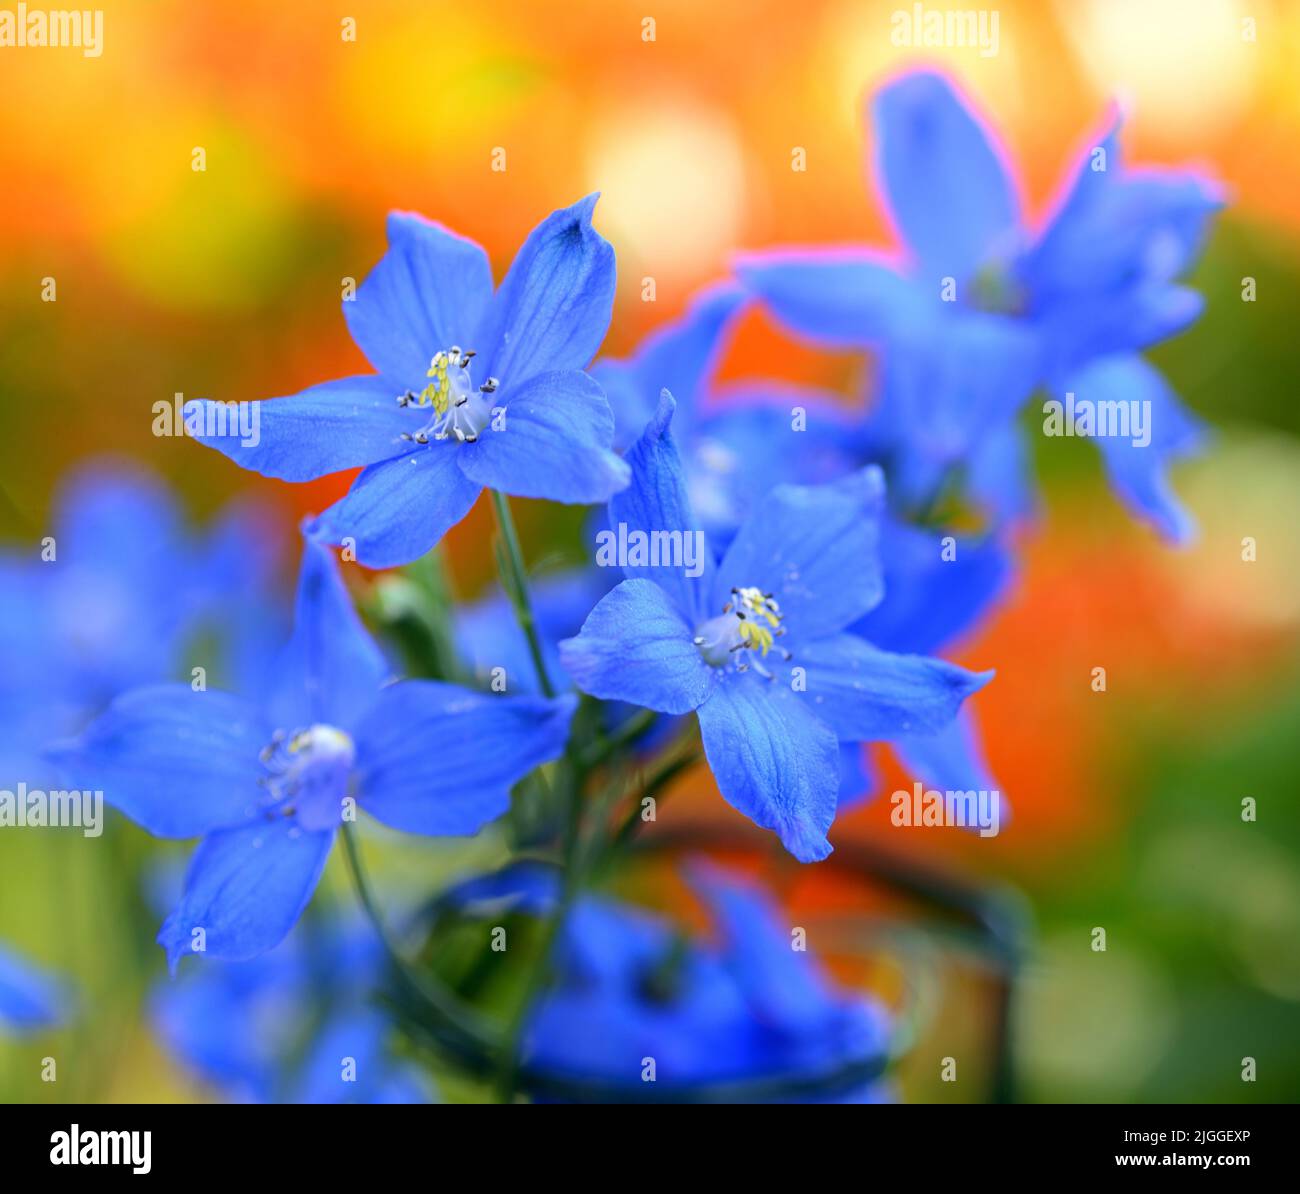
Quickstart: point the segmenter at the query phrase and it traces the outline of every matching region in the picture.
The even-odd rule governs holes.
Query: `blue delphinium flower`
[[[326,542],[354,541],[357,560],[372,568],[405,564],[424,554],[467,513],[484,486],[515,495],[575,504],[603,502],[627,483],[627,468],[611,450],[613,418],[600,386],[583,371],[602,342],[610,320],[615,283],[614,250],[591,226],[595,194],[542,220],[529,236],[495,294],[488,259],[482,248],[419,216],[396,212],[387,219],[389,250],[343,309],[351,334],[378,374],[332,381],[260,405],[258,435],[206,434],[228,429],[222,404],[199,400],[187,404],[186,417],[202,439],[245,467],[285,481],[303,481],[365,465],[348,494],[321,515],[313,531]]]
[[[711,867],[695,866],[690,883],[706,905],[719,939],[716,944],[689,939],[681,930],[649,912],[591,894],[577,901],[557,946],[552,987],[539,1000],[526,1026],[523,1058],[540,1081],[563,1079],[576,1090],[633,1091],[645,1097],[686,1101],[717,1091],[749,1088],[752,1100],[875,1102],[886,1096],[879,1078],[889,1051],[890,1025],[886,1010],[873,1000],[830,983],[811,954],[792,949],[790,928],[772,902],[752,883]],[[520,866],[466,883],[458,895],[469,911],[481,900],[499,916],[503,907],[535,915],[547,912],[555,900],[554,874],[536,867]],[[645,1075],[653,1062],[653,1084]]]
[[[349,919],[343,922],[323,921],[298,926],[278,947],[256,958],[240,962],[211,961],[157,985],[150,1000],[151,1017],[158,1035],[175,1055],[231,1102],[380,1103],[427,1101],[426,1089],[413,1070],[393,1057],[388,1048],[389,1024],[371,996],[383,973],[384,955],[370,925]]]
[[[691,303],[685,315],[656,332],[626,361],[603,358],[593,367],[615,410],[617,446],[629,447],[644,426],[660,388],[670,388],[677,403],[672,430],[682,455],[692,507],[710,541],[721,550],[776,483],[806,484],[836,480],[868,462],[890,463],[862,412],[818,390],[765,381],[716,385],[713,376],[746,293],[733,283],[706,287]],[[880,553],[884,583],[884,599],[852,630],[885,650],[919,654],[940,654],[958,638],[969,635],[1004,589],[1010,572],[1008,553],[996,534],[952,533],[954,551],[945,550],[946,530],[908,526],[899,511],[882,517]],[[964,708],[952,724],[931,733],[898,736],[891,741],[908,766],[925,782],[944,790],[994,790],[972,721]],[[843,744],[840,807],[845,809],[872,791],[875,782],[858,744]]]
[[[255,702],[221,692],[174,685],[137,688],[116,699],[80,738],[55,753],[81,787],[104,789],[106,799],[157,837],[204,837],[191,862],[183,897],[159,933],[171,966],[199,943],[209,956],[239,960],[263,952],[284,938],[311,897],[341,822],[358,805],[391,828],[429,835],[470,835],[506,810],[511,786],[540,763],[556,758],[564,746],[575,697],[492,696],[429,680],[386,684],[388,666],[354,611],[329,550],[310,539],[305,545],[293,636],[280,657],[275,684]]]
[[[720,562],[704,549],[698,577],[679,567],[625,561],[624,580],[593,609],[578,636],[561,643],[561,659],[582,691],[676,715],[696,711],[709,764],[724,798],[760,826],[774,830],[789,851],[804,862],[826,857],[840,784],[840,744],[937,729],[951,721],[963,699],[989,680],[938,660],[882,652],[845,630],[882,598],[876,532],[884,490],[879,470],[872,467],[830,487],[775,487],[759,512],[741,527]],[[681,463],[669,430],[675,402],[665,391],[658,413],[629,454],[633,484],[609,503],[610,527],[666,538],[702,535],[688,501]]]
[[[0,1032],[24,1034],[55,1027],[68,1015],[70,999],[66,986],[62,982],[0,944]]]
[[[906,257],[900,264],[864,251],[792,250],[746,256],[738,264],[739,275],[791,329],[820,344],[841,347],[879,346],[885,369],[874,430],[893,455],[890,486],[919,505],[927,502],[956,465],[966,468],[969,492],[1001,517],[1022,517],[1031,499],[1024,478],[1024,446],[1014,418],[1037,383],[1089,402],[1148,403],[1150,443],[1116,435],[1097,438],[1113,488],[1132,511],[1177,541],[1191,528],[1165,477],[1168,462],[1196,448],[1200,429],[1159,376],[1136,353],[1188,327],[1202,309],[1200,296],[1176,282],[1195,260],[1220,197],[1213,186],[1188,172],[1125,169],[1120,156],[1117,118],[1112,117],[1041,232],[1027,230],[1012,180],[989,134],[948,82],[936,74],[917,71],[882,88],[872,107],[877,173]]]
[[[127,688],[179,678],[197,664],[218,670],[236,645],[225,629],[252,625],[248,613],[270,590],[266,571],[253,567],[240,517],[228,511],[204,534],[188,531],[173,491],[149,473],[117,462],[95,461],[80,466],[59,489],[48,534],[0,552],[0,789],[22,782],[47,789],[59,780],[40,750],[49,742],[76,733],[115,696]],[[219,607],[220,624],[203,654],[190,649],[200,629],[215,622]]]

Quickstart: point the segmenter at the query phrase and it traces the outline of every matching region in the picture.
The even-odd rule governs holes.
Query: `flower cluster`
[[[508,1096],[877,1100],[893,1045],[887,1011],[838,987],[792,942],[785,912],[750,879],[695,863],[689,877],[717,932],[711,944],[600,889],[639,860],[639,833],[673,779],[700,760],[733,810],[737,844],[773,841],[803,864],[830,856],[836,815],[874,792],[864,744],[887,742],[911,772],[939,789],[994,789],[968,700],[994,678],[940,658],[981,623],[1013,576],[1014,535],[1034,510],[1023,414],[1035,392],[1096,404],[1143,404],[1146,435],[1097,439],[1118,498],[1173,540],[1191,533],[1166,471],[1202,434],[1140,352],[1194,320],[1200,300],[1182,284],[1219,197],[1193,175],[1127,169],[1112,116],[1043,227],[1028,227],[1003,157],[971,108],[941,76],[919,72],[885,86],[871,105],[876,172],[899,237],[898,251],[781,249],[749,253],[627,359],[599,358],[615,296],[615,251],[594,227],[595,195],[549,215],[530,233],[498,287],[482,248],[419,215],[390,215],[387,252],[343,310],[350,334],[375,370],[260,404],[260,435],[222,434],[211,403],[186,406],[199,438],[244,468],[291,483],[360,468],[346,496],[304,524],[293,626],[271,609],[272,571],[239,511],[199,544],[181,529],[168,496],[119,473],[87,473],[70,501],[57,592],[34,564],[6,561],[7,657],[0,708],[20,749],[4,759],[6,778],[47,775],[92,791],[157,838],[198,839],[181,891],[157,934],[171,969],[194,959],[153,1001],[163,1039],[232,1098],[416,1100],[433,1090],[387,1047],[387,1021],[364,996],[386,982],[409,1040]],[[361,860],[356,828],[368,820],[407,835],[489,838],[508,865],[451,882],[425,910],[390,928]],[[716,381],[736,321],[756,305],[811,344],[876,354],[871,394],[831,394],[772,380]],[[455,604],[440,581],[439,543],[488,489],[498,520],[502,587],[475,604]],[[593,507],[582,557],[538,577],[529,575],[506,495]],[[312,899],[339,838],[371,926],[331,919]],[[0,956],[0,1010],[25,1021],[37,1016],[33,978]],[[193,665],[196,630],[219,608],[226,634],[215,686]],[[365,568],[406,570],[348,584],[333,548]],[[509,1015],[485,1016],[479,994],[504,983]],[[339,1056],[363,1060],[356,1086],[339,1087]],[[85,590],[95,598],[70,614],[66,594]]]

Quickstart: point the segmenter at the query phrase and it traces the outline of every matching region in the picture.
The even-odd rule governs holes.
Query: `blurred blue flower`
[[[703,288],[682,317],[651,334],[628,360],[601,358],[591,370],[605,390],[615,417],[615,445],[623,452],[637,440],[657,409],[661,391],[667,389],[678,403],[673,434],[682,455],[691,502],[702,528],[721,550],[740,524],[760,506],[769,489],[780,483],[809,484],[845,475],[864,461],[863,413],[823,390],[768,380],[716,384],[715,374],[736,321],[750,298],[744,288],[730,281]]]
[[[149,472],[117,462],[95,461],[79,467],[59,489],[49,534],[21,551],[11,548],[0,554],[0,787],[11,788],[18,781],[47,788],[58,780],[41,751],[48,742],[77,732],[114,697],[128,688],[177,678],[197,665],[236,676],[244,646],[266,622],[263,607],[273,586],[273,568],[259,547],[266,537],[251,526],[247,513],[236,508],[225,511],[205,535],[189,533],[173,492]],[[201,648],[197,639],[209,627],[216,631]]]
[[[510,494],[576,504],[602,502],[627,483],[627,467],[610,449],[615,425],[600,386],[583,371],[603,340],[610,319],[615,283],[614,251],[590,224],[596,195],[553,213],[533,230],[495,294],[488,259],[482,248],[419,216],[396,212],[387,219],[389,250],[343,310],[352,336],[378,373],[319,384],[291,397],[260,403],[257,434],[240,436],[222,403],[196,399],[185,408],[201,439],[246,468],[287,481],[303,481],[366,465],[347,495],[319,517],[313,532],[327,542],[354,541],[358,560],[371,568],[405,564],[424,554],[467,513],[485,485]]]
[[[709,552],[688,500],[682,466],[669,429],[675,404],[665,391],[657,415],[628,454],[634,483],[609,503],[610,526],[622,534],[701,543],[698,575],[675,560],[620,559],[625,579],[595,606],[578,636],[561,643],[561,659],[580,690],[674,714],[697,713],[707,759],[725,799],[757,824],[776,832],[787,849],[803,862],[823,858],[832,850],[825,836],[834,818],[840,786],[841,743],[886,739],[899,734],[938,730],[953,719],[962,701],[990,679],[931,658],[882,652],[846,629],[876,606],[883,595],[876,542],[884,489],[879,470],[872,467],[832,486],[780,486],[771,491],[761,511],[740,528],[720,562]]]
[[[576,700],[571,694],[552,701],[530,696],[491,696],[428,680],[385,684],[389,667],[355,613],[330,551],[310,539],[305,544],[293,636],[278,659],[273,682],[255,701],[180,684],[139,688],[122,695],[77,739],[53,752],[82,787],[104,789],[105,798],[157,837],[204,837],[192,860],[182,899],[158,935],[173,969],[182,954],[200,949],[213,957],[242,959],[264,952],[284,938],[311,897],[341,822],[358,805],[385,824],[407,832],[436,835],[470,835],[506,810],[511,786],[535,766],[561,753]]]
[[[23,1034],[55,1027],[68,1016],[71,1002],[68,990],[62,982],[0,944],[0,1031]]]
[[[791,250],[747,255],[737,264],[740,277],[789,328],[821,345],[882,348],[884,376],[872,430],[890,459],[889,477],[897,499],[925,505],[958,465],[968,470],[971,493],[1000,517],[1021,517],[1030,501],[1016,416],[1036,385],[1089,402],[1147,403],[1150,443],[1119,435],[1096,437],[1112,486],[1133,512],[1176,541],[1187,537],[1191,524],[1167,485],[1168,462],[1197,448],[1200,426],[1137,352],[1186,328],[1201,311],[1201,297],[1176,281],[1196,260],[1212,215],[1222,202],[1216,187],[1188,172],[1126,169],[1119,154],[1118,119],[1113,113],[1044,228],[1036,234],[1026,228],[1012,179],[991,136],[946,79],[932,72],[907,73],[880,91],[872,106],[876,171],[905,254],[900,263],[860,250]]]
[[[388,1048],[389,1025],[370,999],[383,974],[383,953],[370,926],[352,919],[337,922],[321,918],[298,926],[277,948],[242,963],[214,961],[156,985],[149,1005],[154,1026],[166,1046],[201,1078],[215,1086],[226,1099],[239,1102],[354,1103],[427,1102],[426,1090],[415,1069],[395,1059]]]
[[[748,1087],[752,1099],[768,1101],[876,1102],[885,1096],[879,1077],[886,1064],[890,1039],[889,1017],[879,1003],[831,984],[809,953],[795,948],[791,927],[770,899],[748,881],[711,867],[695,866],[689,876],[717,931],[717,942],[698,941],[651,913],[590,894],[577,901],[556,948],[554,984],[535,1006],[525,1032],[524,1059],[535,1074],[562,1079],[575,1086],[645,1091],[645,1096],[681,1100],[707,1096],[702,1088]],[[519,911],[540,915],[550,910],[554,900],[554,874],[537,867],[521,866],[468,883],[458,891],[462,903],[508,901]]]

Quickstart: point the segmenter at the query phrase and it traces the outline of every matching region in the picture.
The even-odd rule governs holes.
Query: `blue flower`
[[[239,959],[262,953],[283,939],[311,897],[341,822],[357,804],[389,827],[425,835],[469,835],[508,809],[510,787],[537,765],[561,753],[576,700],[484,695],[449,684],[421,681],[385,684],[389,668],[352,607],[329,550],[309,539],[305,546],[293,636],[279,658],[275,682],[256,703],[219,691],[195,691],[188,685],[149,686],[124,693],[75,741],[54,752],[81,787],[104,789],[106,799],[157,837],[204,837],[191,862],[183,896],[158,936],[172,966],[198,945],[212,957]]]
[[[177,678],[182,664],[221,670],[254,620],[249,614],[269,592],[268,569],[250,568],[248,539],[236,512],[225,512],[210,531],[201,537],[187,531],[175,496],[157,477],[107,460],[84,464],[59,488],[48,536],[0,556],[0,788],[20,781],[47,788],[58,781],[40,750],[50,741],[76,733],[115,696],[130,687]],[[220,651],[199,653],[190,648],[201,629],[219,620],[218,631],[234,626],[241,633],[210,636]]]
[[[480,247],[419,216],[396,212],[387,219],[389,250],[344,309],[350,333],[378,373],[319,384],[294,396],[261,403],[257,436],[229,431],[223,404],[199,400],[186,405],[186,418],[201,438],[247,468],[286,481],[303,481],[365,465],[347,495],[320,516],[313,533],[329,543],[354,542],[358,561],[375,568],[404,564],[424,554],[468,512],[484,486],[515,495],[574,504],[603,502],[627,484],[627,466],[610,450],[614,422],[600,386],[582,371],[598,349],[610,321],[615,281],[614,250],[590,225],[596,195],[552,214],[532,231],[495,294],[487,256]]]
[[[1176,280],[1193,265],[1220,197],[1215,187],[1187,172],[1125,169],[1118,144],[1118,120],[1113,113],[1041,232],[1027,230],[1012,180],[989,133],[941,75],[919,71],[882,89],[872,106],[876,170],[906,255],[900,264],[866,251],[790,251],[750,255],[738,264],[740,276],[789,328],[821,345],[882,348],[884,357],[877,431],[893,453],[889,482],[896,495],[922,505],[957,464],[969,469],[972,493],[1002,518],[1026,513],[1021,437],[1013,420],[1038,383],[1089,402],[1149,402],[1151,443],[1098,437],[1114,489],[1131,510],[1174,540],[1185,539],[1191,528],[1165,477],[1168,462],[1197,448],[1199,426],[1136,352],[1188,327],[1202,309],[1201,298]]]
[[[64,984],[0,944],[0,1029],[19,1034],[34,1032],[57,1026],[69,1014],[70,996]]]
[[[523,1053],[528,1069],[543,1091],[561,1081],[574,1088],[678,1101],[711,1096],[706,1092],[747,1088],[749,1101],[875,1102],[883,1098],[879,1077],[889,1053],[890,1025],[886,1011],[875,1001],[839,988],[827,978],[811,955],[791,948],[791,927],[770,900],[753,884],[712,867],[692,867],[691,885],[706,905],[719,939],[717,944],[688,939],[681,930],[647,911],[590,894],[577,901],[558,943],[553,986],[537,1003],[527,1024]],[[522,913],[543,914],[554,904],[554,875],[537,867],[519,867],[464,885],[458,896],[472,912],[474,901],[484,901],[499,916],[503,898]],[[654,1082],[645,1078],[652,1062]]]
[[[323,921],[297,927],[279,946],[262,956],[243,962],[214,962],[158,984],[149,1003],[155,1029],[170,1050],[229,1100],[240,1102],[377,1103],[428,1101],[414,1070],[394,1059],[387,1046],[389,1030],[382,1012],[369,1001],[383,974],[384,958],[371,926],[349,919],[343,922]]]
[[[757,824],[776,832],[787,849],[803,862],[825,858],[840,785],[840,744],[939,729],[952,720],[963,699],[990,679],[930,658],[886,653],[845,630],[879,603],[882,592],[877,555],[877,523],[884,492],[879,469],[869,468],[830,487],[778,486],[738,532],[720,562],[704,550],[699,576],[690,576],[687,569],[626,561],[623,581],[592,610],[578,636],[561,643],[561,660],[580,689],[603,699],[621,700],[671,714],[697,713],[707,759],[725,799]],[[610,525],[662,540],[701,534],[687,498],[681,463],[669,430],[675,403],[665,391],[658,413],[628,455],[634,483],[609,503]]]

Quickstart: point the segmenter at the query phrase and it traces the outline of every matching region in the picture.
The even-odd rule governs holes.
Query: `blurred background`
[[[1019,889],[1033,918],[1035,944],[1011,1030],[1023,1098],[1072,1101],[1292,1100],[1300,1090],[1300,414],[1295,392],[1300,308],[1300,5],[1262,0],[1069,0],[999,4],[999,53],[891,45],[892,0],[710,0],[323,4],[308,0],[105,3],[102,56],[65,49],[0,49],[0,547],[36,553],[67,470],[89,457],[127,457],[164,478],[198,528],[235,496],[252,500],[267,543],[288,545],[275,566],[286,603],[296,560],[294,524],[344,492],[348,476],[294,488],[263,480],[186,441],[153,436],[154,404],[174,397],[264,398],[366,368],[339,315],[340,289],[379,259],[388,209],[416,209],[483,243],[500,277],[522,237],[545,212],[600,189],[596,224],[618,251],[619,289],[607,353],[626,354],[744,248],[853,241],[889,245],[891,233],[865,171],[863,98],[902,67],[938,62],[960,79],[1008,144],[1030,215],[1040,216],[1113,97],[1127,105],[1127,160],[1201,167],[1224,182],[1229,202],[1192,284],[1208,297],[1202,320],[1151,355],[1188,404],[1216,428],[1212,449],[1175,476],[1202,529],[1198,545],[1175,553],[1128,519],[1106,489],[1090,446],[1037,437],[1045,515],[1024,541],[1013,593],[957,661],[999,672],[974,705],[1015,820],[995,839],[893,830],[880,798],[837,825],[833,840],[877,842],[969,880]],[[57,831],[0,832],[0,939],[79,984],[83,1014],[61,1031],[0,1045],[0,1098],[11,1100],[202,1100],[213,1093],[165,1055],[148,1021],[146,993],[165,971],[144,881],[159,859],[185,856],[114,816],[101,840]],[[940,1083],[938,1058],[986,1055],[990,1018],[981,967],[908,927],[911,909],[889,907],[910,974],[846,972],[880,989],[927,974],[928,1014],[897,1081],[903,1099],[979,1099],[980,1080]],[[855,393],[863,362],[802,349],[756,316],[745,320],[724,374],[789,377]],[[384,883],[416,894],[495,857],[492,841],[444,844],[376,839]],[[793,909],[884,917],[882,898],[835,873],[773,860],[761,871]],[[483,502],[447,540],[457,595],[477,597],[492,577],[491,516]],[[548,507],[520,507],[528,555],[578,555],[578,520]],[[725,818],[707,775],[694,775],[680,798]],[[881,752],[883,794],[911,783]],[[44,1055],[62,1057],[58,1084],[38,1081]],[[1240,1081],[1245,1056],[1258,1059],[1257,1082]],[[1092,691],[1092,668],[1107,668],[1107,692]],[[1242,822],[1242,798],[1257,800],[1258,821]],[[1107,929],[1107,952],[1091,949],[1093,928]],[[1242,561],[1243,537],[1257,540],[1258,560]],[[793,148],[806,149],[807,171],[791,171]]]

